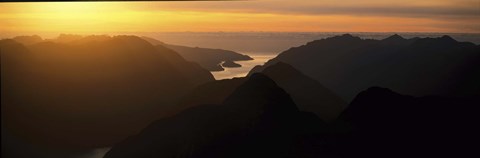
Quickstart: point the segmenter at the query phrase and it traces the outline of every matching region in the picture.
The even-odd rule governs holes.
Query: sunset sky
[[[248,0],[246,1],[215,1],[193,2],[69,2],[59,3],[55,2],[29,3],[0,3],[0,32],[4,34],[27,34],[44,32],[55,33],[104,33],[127,32],[173,32],[190,31],[199,32],[232,31],[319,32],[457,32],[480,33],[480,0],[404,0],[400,1],[374,0],[291,0]]]

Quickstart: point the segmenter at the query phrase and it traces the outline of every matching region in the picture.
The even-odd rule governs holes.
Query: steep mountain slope
[[[262,73],[263,74],[269,77],[273,80],[290,95],[301,111],[306,111],[314,113],[323,120],[328,122],[335,119],[348,104],[328,89],[322,86],[321,84],[300,72],[291,66],[281,62],[273,65],[265,69]],[[198,87],[191,93],[182,99],[180,106],[185,107],[189,107],[202,104],[219,104],[228,96],[233,92],[233,90],[247,80],[247,78],[234,78],[236,79],[223,80],[207,83]]]
[[[222,65],[220,64],[224,61],[229,63],[235,61],[254,60],[251,57],[232,51],[220,49],[205,48],[195,47],[190,47],[178,45],[168,44],[157,40],[153,38],[143,36],[142,39],[146,41],[155,46],[160,45],[160,49],[165,47],[171,49],[180,55],[188,61],[199,63],[201,67],[210,71],[222,71],[225,69],[222,67],[241,67],[235,63]],[[30,45],[42,42],[67,43],[81,43],[86,41],[97,40],[103,40],[108,39],[109,36],[105,35],[100,35],[86,36],[71,34],[61,34],[57,37],[52,39],[42,39],[39,35],[25,36],[19,36],[12,38],[16,41],[25,45]]]
[[[480,102],[475,98],[463,98],[432,96],[416,97],[399,94],[384,88],[373,87],[358,94],[349,106],[336,121],[329,124],[324,124],[318,119],[307,113],[301,113],[293,106],[293,102],[286,93],[275,87],[273,81],[266,81],[267,77],[260,74],[253,74],[251,78],[239,87],[220,105],[212,105],[196,106],[170,118],[160,120],[152,124],[138,135],[134,136],[115,146],[107,153],[106,158],[133,157],[348,157],[406,157],[451,156],[470,157],[478,153],[474,145],[479,131],[475,126],[479,119],[478,115]]]
[[[458,42],[448,36],[436,38],[421,38],[405,39],[397,35],[392,36],[383,40],[376,40],[362,39],[347,34],[310,42],[305,45],[287,50],[268,62],[262,67],[256,67],[251,72],[261,72],[264,68],[279,62],[284,62],[291,65],[302,72],[318,81],[348,101],[362,90],[372,86],[386,87],[398,92],[417,96],[428,95],[469,95],[480,94],[480,83],[472,80],[480,80],[480,65],[478,61],[480,57],[480,47],[468,42]]]
[[[49,41],[32,44],[26,47],[12,40],[4,40],[0,41],[2,72],[2,120],[12,132],[37,143],[45,143],[66,146],[83,146],[87,147],[109,145],[139,131],[153,120],[172,114],[176,107],[168,106],[174,104],[183,95],[190,91],[199,84],[214,80],[213,76],[206,70],[194,63],[187,62],[173,51],[167,48],[152,45],[139,37],[131,36],[88,36],[83,38],[64,43],[60,43]]]
[[[209,157],[213,158],[218,157],[285,157],[297,155],[312,156],[321,153],[322,145],[316,146],[312,144],[319,144],[323,140],[312,137],[314,133],[321,133],[324,128],[323,123],[312,114],[300,112],[288,95],[269,78],[260,74],[254,74],[240,86],[220,105],[207,105],[194,107],[170,118],[159,120],[149,126],[138,135],[134,136],[115,146],[106,154],[105,158],[136,157]]]
[[[150,42],[150,43],[154,45],[161,45],[165,47],[169,48],[177,52],[187,60],[195,62],[200,64],[204,68],[211,71],[223,71],[224,69],[220,64],[224,61],[230,62],[237,61],[250,60],[254,60],[247,55],[240,54],[236,52],[227,50],[217,49],[206,48],[194,47],[190,47],[177,45],[167,44],[152,38],[146,37],[141,37]],[[238,65],[230,64],[229,66],[228,64],[223,67],[238,67]]]
[[[289,93],[296,104],[301,111],[306,111],[314,113],[319,117],[328,122],[334,120],[343,110],[347,105],[347,103],[329,89],[325,88],[322,84],[315,80],[305,75],[289,65],[281,62],[279,62],[263,70],[262,73],[268,76],[273,79],[276,83],[288,93]]]

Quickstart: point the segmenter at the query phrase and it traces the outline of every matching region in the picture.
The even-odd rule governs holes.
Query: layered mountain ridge
[[[197,47],[179,46],[181,45],[168,44],[149,37],[141,37],[148,41],[154,45],[161,45],[165,47],[169,48],[177,52],[187,60],[195,62],[200,64],[204,68],[210,71],[222,71],[225,69],[222,67],[242,67],[233,61],[239,61],[254,60],[250,56],[241,54],[233,51],[220,49],[205,48]],[[222,62],[226,62],[223,65]]]
[[[9,39],[1,40],[0,47],[2,70],[2,119],[7,127],[22,137],[34,142],[70,146],[98,146],[109,145],[123,139],[127,136],[137,132],[153,120],[172,114],[178,107],[171,106],[182,96],[186,94],[198,85],[214,80],[212,74],[195,63],[188,62],[172,50],[161,46],[154,46],[141,38],[134,36],[86,36],[86,37],[68,42],[46,41],[25,45]]]
[[[241,85],[220,105],[209,105],[197,106],[186,110],[173,117],[157,121],[140,133],[113,147],[104,157],[108,158],[129,157],[273,157],[281,157],[316,151],[312,148],[307,149],[299,147],[308,142],[311,133],[321,132],[322,121],[312,114],[299,111],[290,97],[270,79],[262,74],[254,74]]]
[[[335,119],[347,105],[347,103],[331,91],[313,79],[305,75],[289,65],[281,62],[279,62],[265,69],[261,73],[267,76],[276,82],[278,86],[285,90],[292,98],[300,110],[314,113],[323,120],[328,122]],[[235,89],[246,81],[248,77],[238,78],[209,82],[196,88],[194,91],[183,98],[179,106],[185,107],[189,107],[202,104],[219,104],[232,93]]]
[[[287,63],[326,86],[347,101],[351,101],[355,95],[364,89],[374,86],[388,87],[398,92],[417,96],[430,95],[445,95],[470,96],[480,93],[480,83],[472,81],[480,79],[479,71],[480,47],[474,44],[466,42],[458,42],[448,36],[444,36],[436,38],[419,38],[405,39],[397,34],[383,40],[361,39],[348,34],[337,36],[310,42],[302,46],[291,48],[283,52],[263,66],[256,66],[251,72],[260,72],[267,67],[279,62]]]

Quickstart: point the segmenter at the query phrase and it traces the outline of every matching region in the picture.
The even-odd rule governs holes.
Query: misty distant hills
[[[177,107],[171,106],[182,96],[188,93],[198,85],[215,80],[210,72],[202,68],[198,64],[186,61],[182,57],[172,50],[161,46],[154,46],[141,38],[134,36],[99,36],[86,36],[78,39],[74,36],[39,42],[25,45],[11,39],[0,40],[1,61],[2,127],[8,128],[11,132],[36,143],[44,143],[65,146],[73,146],[92,147],[108,145],[119,141],[143,128],[152,121],[173,114]]]
[[[150,42],[150,43],[154,45],[161,45],[165,47],[169,48],[177,52],[187,60],[195,62],[200,64],[204,68],[210,71],[222,71],[225,69],[222,67],[239,67],[242,66],[233,62],[235,61],[254,60],[247,55],[240,54],[232,51],[220,49],[203,48],[197,47],[190,47],[177,45],[167,44],[152,38],[146,37],[141,37]],[[220,65],[224,60],[227,64]]]
[[[104,158],[157,157],[234,157],[286,157],[303,154],[310,155],[321,152],[321,140],[311,136],[315,133],[321,133],[324,125],[320,119],[313,114],[299,111],[287,93],[277,86],[271,79],[261,74],[254,74],[219,105],[204,105],[191,108],[169,118],[159,120],[153,123],[138,135],[131,137],[123,142],[116,145],[106,154]],[[319,146],[309,146],[313,144]]]
[[[397,34],[383,40],[362,39],[346,34],[341,36],[337,36],[310,42],[302,46],[291,48],[283,52],[263,66],[255,67],[251,72],[259,72],[267,67],[279,62],[283,62],[291,65],[302,72],[318,81],[341,96],[344,100],[350,101],[359,92],[372,86],[386,87],[398,92],[417,96],[430,95],[444,95],[467,96],[480,94],[480,60],[480,46],[466,42],[458,42],[448,36],[436,38],[419,38],[405,39]]]
[[[40,36],[36,35],[32,35],[30,36],[17,36],[13,38],[12,39],[20,43],[27,45],[38,43],[43,41],[43,40]]]
[[[291,97],[300,110],[314,113],[324,121],[333,121],[342,111],[346,107],[347,103],[331,91],[323,86],[317,81],[305,75],[289,65],[281,62],[279,62],[265,69],[261,73],[267,76],[277,83],[276,84],[287,92]],[[235,89],[246,81],[248,77],[238,78],[215,81],[206,83],[206,84],[198,86],[193,92],[181,99],[180,106],[183,107],[190,107],[203,104],[219,104],[232,93]]]

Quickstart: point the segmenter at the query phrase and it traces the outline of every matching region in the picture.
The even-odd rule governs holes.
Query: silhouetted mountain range
[[[472,138],[479,133],[474,126],[478,120],[479,101],[474,98],[458,98],[431,96],[418,98],[395,93],[388,89],[374,87],[360,93],[343,113],[339,119],[331,123],[327,124],[313,114],[299,111],[287,93],[277,86],[267,76],[260,74],[254,74],[241,85],[220,105],[209,105],[197,106],[186,110],[170,118],[163,119],[155,122],[138,134],[116,145],[106,154],[105,158],[138,157],[285,157],[384,157],[427,156],[467,156],[477,151],[470,143],[477,142]]]
[[[68,152],[75,152],[85,148],[109,146],[115,144],[105,157],[110,158],[135,157],[202,157],[358,157],[469,157],[478,150],[472,144],[477,143],[480,97],[480,46],[470,43],[458,42],[447,36],[436,38],[418,38],[406,39],[396,34],[383,40],[362,39],[347,34],[315,41],[285,51],[264,65],[255,67],[246,77],[215,81],[210,72],[199,65],[187,60],[197,61],[194,56],[204,53],[206,63],[222,63],[235,66],[233,58],[241,54],[233,54],[218,50],[168,45],[156,40],[145,37],[96,35],[92,36],[62,35],[55,39],[43,39],[38,36],[25,36],[0,40],[2,135],[2,149],[9,151],[1,157],[50,157],[49,149],[61,148]],[[58,157],[68,153],[53,153]]]
[[[2,92],[2,119],[11,132],[38,143],[45,143],[66,146],[83,146],[87,147],[109,145],[139,131],[152,121],[172,114],[172,111],[178,111],[174,105],[180,97],[191,91],[198,85],[214,80],[212,75],[197,64],[186,61],[174,51],[161,46],[154,46],[141,38],[134,36],[88,36],[78,39],[61,42],[47,41],[31,44],[26,46],[10,39],[0,40]]]
[[[134,136],[115,146],[106,154],[105,158],[135,157],[139,158],[146,157],[233,157],[287,157],[300,154],[310,155],[321,151],[321,143],[312,137],[313,133],[320,133],[324,123],[313,114],[299,111],[290,97],[269,78],[261,74],[254,74],[241,85],[220,105],[206,105],[194,107],[170,118],[160,120],[152,124],[138,135]],[[319,146],[307,146],[313,144]]]
[[[191,94],[184,98],[182,104],[193,107],[169,119],[161,120],[145,129],[142,133],[127,140],[113,148],[106,156],[110,158],[121,157],[301,157],[395,157],[468,156],[477,150],[471,146],[478,132],[473,125],[480,120],[476,113],[479,113],[478,88],[478,46],[468,43],[457,42],[449,37],[404,39],[396,34],[384,40],[365,40],[349,35],[344,35],[312,42],[306,45],[288,50],[269,62],[264,66],[255,68],[252,72],[260,72],[274,81],[289,94],[291,101],[286,100],[280,95],[249,95],[266,92],[262,87],[270,84],[258,80],[259,73],[250,77],[210,82],[200,86]],[[247,109],[258,106],[258,100],[268,100],[263,102],[294,102],[299,110],[286,110],[285,106],[270,106],[272,111],[278,111],[283,119],[274,119],[266,124],[256,123],[249,129],[233,127],[241,117],[230,118],[241,114],[223,114],[230,105]],[[372,85],[386,85],[415,95],[436,94],[448,95],[444,97],[434,96],[416,97],[398,94],[388,89],[374,87],[358,94],[343,112],[344,106],[338,106],[338,99],[327,100],[336,96],[317,81],[325,81],[336,89],[337,93],[348,99],[350,94],[355,95],[357,89]],[[293,134],[271,127],[280,124],[286,127],[291,125],[291,111],[307,111],[315,113],[319,119],[309,119],[302,124],[312,128],[297,128],[301,134]],[[276,139],[266,139],[255,134],[237,134],[244,130],[256,133],[266,128],[276,130],[269,131]],[[250,110],[234,110],[238,113],[251,116]],[[306,138],[297,143],[285,143],[295,138]],[[221,111],[222,114],[206,112],[201,114],[191,111]],[[221,104],[203,107],[196,104]],[[229,125],[231,130],[225,130],[224,125]],[[164,129],[175,129],[165,133]],[[188,133],[182,131],[202,131]],[[307,76],[314,76],[316,80],[311,79]],[[220,128],[221,134],[216,133]],[[299,72],[295,67],[306,74]],[[190,120],[182,122],[177,120]],[[338,113],[343,113],[337,118]]]
[[[232,51],[220,49],[203,48],[197,47],[191,47],[169,44],[165,43],[152,38],[146,37],[141,37],[150,42],[150,43],[154,45],[161,45],[165,47],[169,48],[177,52],[187,60],[195,62],[200,64],[204,68],[210,71],[222,71],[225,69],[222,67],[239,67],[242,66],[233,62],[235,61],[254,60],[247,55],[240,54]],[[220,65],[224,60],[226,64]]]
[[[448,36],[436,38],[419,38],[405,39],[397,34],[383,40],[362,39],[346,34],[344,35],[313,41],[301,46],[292,48],[283,52],[263,66],[255,67],[250,73],[257,72],[278,62],[285,62],[318,81],[349,102],[359,91],[372,86],[378,86],[390,88],[398,92],[417,96],[428,95],[449,95],[464,96],[480,94],[480,63],[480,46],[466,42],[458,42]]]
[[[155,46],[159,45],[173,50],[179,54],[188,61],[199,63],[201,67],[210,71],[222,71],[225,69],[222,67],[240,67],[242,66],[233,62],[237,61],[254,60],[250,56],[241,54],[233,51],[228,50],[207,48],[194,47],[190,47],[178,45],[168,44],[149,37],[144,36],[140,37]],[[49,39],[42,39],[39,35],[25,36],[17,36],[12,39],[16,41],[25,45],[31,45],[37,43],[43,42],[66,43],[81,43],[86,41],[97,40],[104,40],[109,37],[106,35],[100,35],[86,36],[71,34],[60,34],[57,38]],[[224,60],[226,64],[221,65]]]
[[[290,65],[279,62],[265,69],[261,73],[269,77],[273,80],[290,95],[300,110],[314,113],[325,121],[330,121],[335,119],[348,104],[339,97],[316,81],[298,71]],[[219,104],[234,91],[234,89],[240,85],[248,79],[248,77],[243,78],[239,78],[216,81],[210,82],[200,86],[193,91],[193,92],[182,99],[180,103],[180,107],[189,107],[202,104]]]

